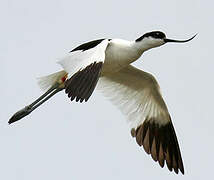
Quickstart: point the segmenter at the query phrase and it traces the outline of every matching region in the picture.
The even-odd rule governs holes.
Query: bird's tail
[[[63,69],[62,71],[57,72],[49,75],[37,78],[39,87],[41,88],[41,90],[45,91],[52,86],[57,82],[61,80],[63,81],[63,78],[67,75],[67,71],[66,73]]]

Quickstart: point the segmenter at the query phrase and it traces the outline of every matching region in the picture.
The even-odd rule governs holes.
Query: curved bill
[[[194,36],[189,39],[185,40],[177,40],[169,39],[165,38],[164,41],[165,43],[170,42],[184,43],[192,40],[197,34],[194,35]]]

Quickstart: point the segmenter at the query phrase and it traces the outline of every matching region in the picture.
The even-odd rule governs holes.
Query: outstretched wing
[[[111,101],[117,106],[118,106],[123,113],[128,116],[128,119],[131,124],[132,128],[131,132],[132,136],[136,138],[137,143],[141,146],[143,146],[145,151],[152,156],[154,160],[159,162],[160,166],[163,167],[165,162],[165,160],[169,170],[172,171],[173,168],[177,174],[179,169],[184,175],[184,169],[180,151],[177,139],[173,125],[171,121],[169,113],[162,97],[159,90],[159,86],[157,82],[154,77],[150,74],[140,70],[130,65],[115,74],[106,75],[106,76],[100,78],[99,83],[99,88],[103,93]]]
[[[80,102],[83,102],[83,100],[87,101],[91,95],[96,85],[99,78],[103,63],[104,63],[105,57],[105,51],[107,47],[109,40],[107,39],[100,39],[83,44],[70,51],[69,55],[65,57],[61,60],[58,62],[68,74],[68,77],[65,83],[65,91],[68,95],[68,97],[72,100],[76,99],[77,103],[80,99]]]

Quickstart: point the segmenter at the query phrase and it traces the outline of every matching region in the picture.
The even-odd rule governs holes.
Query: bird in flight
[[[155,78],[150,74],[134,67],[131,63],[139,59],[144,52],[152,48],[158,47],[170,42],[179,43],[184,43],[193,39],[196,35],[186,40],[178,40],[168,39],[164,33],[159,31],[152,31],[145,34],[133,41],[129,41],[120,39],[101,39],[88,42],[81,45],[73,49],[64,57],[58,63],[62,66],[63,70],[44,77],[41,77],[38,82],[39,86],[46,92],[32,103],[14,114],[7,123],[11,124],[19,120],[29,114],[55,94],[65,89],[65,93],[67,94],[71,101],[81,102],[88,101],[94,90],[97,85],[101,92],[127,116],[131,126],[131,135],[135,138],[138,145],[143,147],[146,152],[151,155],[154,161],[158,161],[159,165],[163,168],[165,163],[170,171],[174,170],[177,175],[179,171],[184,175],[184,168],[177,138],[167,107],[161,95],[159,86]]]

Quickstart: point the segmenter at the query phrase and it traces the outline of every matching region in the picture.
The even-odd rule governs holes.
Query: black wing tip
[[[164,125],[160,125],[156,123],[157,121],[150,119],[151,120],[147,120],[135,130],[134,127],[131,131],[131,135],[136,138],[136,140],[139,146],[143,146],[147,154],[151,154],[153,160],[158,162],[163,169],[165,162],[170,172],[171,171],[175,170],[174,171],[177,175],[180,171],[183,175],[184,173],[184,168],[180,151],[177,139],[173,125],[171,121]]]
[[[94,90],[96,85],[99,78],[103,63],[104,62],[95,62],[93,63],[92,63],[83,69],[74,74],[72,77],[65,82],[65,93],[67,93],[69,98],[72,100],[70,101],[76,100],[76,102],[80,102],[81,103],[85,100],[86,103],[92,94],[93,90]]]

